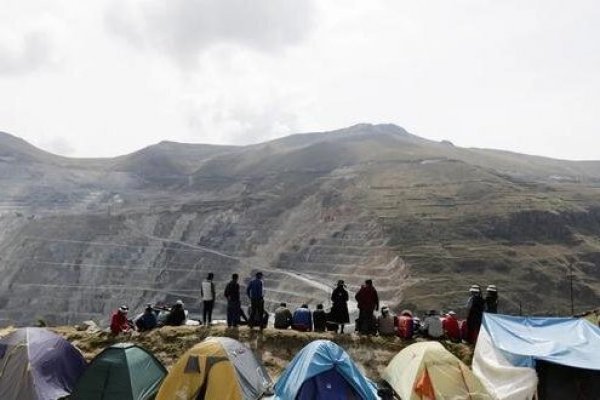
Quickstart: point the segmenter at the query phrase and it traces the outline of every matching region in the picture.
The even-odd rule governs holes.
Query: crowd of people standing
[[[498,309],[498,297],[496,285],[487,286],[485,298],[478,285],[471,286],[466,307],[467,311],[466,320],[459,320],[454,310],[443,314],[433,309],[422,318],[415,317],[410,310],[404,310],[395,316],[387,306],[382,306],[380,314],[376,315],[380,308],[379,295],[371,279],[367,279],[354,296],[358,311],[358,317],[355,321],[355,330],[360,334],[387,336],[397,336],[404,339],[409,339],[417,335],[438,339],[444,337],[454,341],[464,340],[471,343],[475,343],[482,321],[484,312],[496,313]],[[303,304],[294,311],[289,310],[286,303],[281,303],[274,311],[274,329],[292,329],[303,332],[313,331],[318,332],[331,331],[343,334],[346,326],[350,323],[350,312],[349,307],[350,295],[344,280],[339,280],[330,295],[331,307],[327,312],[322,304],[318,304],[312,312],[307,304]],[[269,313],[265,310],[264,301],[265,292],[262,272],[257,272],[246,287],[246,294],[250,303],[247,316],[242,307],[241,289],[238,273],[232,274],[231,279],[226,285],[223,295],[227,303],[226,310],[227,327],[237,327],[242,324],[263,329],[268,325]],[[189,317],[182,300],[178,300],[171,308],[147,305],[143,313],[134,319],[128,319],[128,307],[124,304],[112,315],[110,329],[115,334],[132,330],[147,331],[162,325],[184,325]],[[201,283],[200,294],[203,309],[202,320],[195,324],[211,325],[214,306],[217,296],[214,281],[214,275],[211,271]]]

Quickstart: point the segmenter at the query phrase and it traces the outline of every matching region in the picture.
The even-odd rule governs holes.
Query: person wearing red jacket
[[[375,319],[373,314],[375,310],[379,310],[379,301],[378,294],[375,288],[374,288],[372,280],[368,279],[365,282],[355,296],[355,297],[359,311],[358,325],[357,327],[359,332],[363,334],[376,334],[377,330],[376,329]]]
[[[122,305],[119,309],[114,312],[111,318],[110,330],[112,334],[116,335],[123,332],[129,332],[131,329],[131,325],[127,317],[129,308],[125,305]]]
[[[447,338],[453,342],[461,342],[461,331],[459,327],[459,323],[456,317],[456,313],[453,311],[449,311],[446,316],[443,320],[443,329]]]

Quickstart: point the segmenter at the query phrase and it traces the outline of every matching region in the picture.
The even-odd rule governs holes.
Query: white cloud
[[[187,67],[195,67],[199,53],[213,46],[224,44],[251,48],[263,52],[277,52],[289,46],[301,43],[311,28],[314,10],[312,0],[281,1],[277,0],[177,0],[168,1],[150,0],[135,2],[113,2],[106,14],[106,23],[110,30],[121,36],[135,46],[156,49],[174,58],[181,65]]]
[[[600,4],[592,0],[567,3],[563,0],[463,0],[459,1],[359,0],[302,1],[298,0],[122,0],[91,0],[79,3],[68,0],[3,0],[0,26],[0,83],[0,130],[12,132],[36,143],[44,143],[46,138],[63,137],[79,156],[107,156],[129,152],[162,140],[239,144],[265,140],[292,132],[334,129],[360,122],[393,122],[427,138],[452,140],[456,145],[500,148],[564,158],[600,158],[598,106],[600,102],[600,31]]]
[[[25,74],[30,73],[45,65],[52,63],[53,45],[45,32],[39,31],[29,32],[17,38],[7,38],[8,35],[0,36],[0,75],[6,75]]]

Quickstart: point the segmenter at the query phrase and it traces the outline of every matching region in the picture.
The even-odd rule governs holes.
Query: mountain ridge
[[[464,312],[464,298],[470,283],[497,284],[502,291],[505,312],[565,313],[569,308],[565,276],[571,267],[576,293],[576,308],[592,309],[600,297],[600,169],[595,162],[564,161],[490,150],[468,149],[420,138],[395,125],[361,124],[335,131],[301,134],[249,146],[193,145],[163,142],[124,156],[107,159],[69,159],[48,157],[0,159],[0,272],[5,277],[0,285],[0,324],[25,324],[39,316],[55,324],[72,324],[88,318],[104,323],[111,309],[124,302],[135,308],[150,302],[172,302],[181,297],[193,312],[199,312],[198,287],[206,272],[215,272],[218,293],[232,272],[240,273],[243,285],[256,270],[265,271],[268,308],[282,301],[292,304],[327,302],[330,290],[338,279],[345,279],[353,293],[366,278],[373,278],[383,301],[397,309],[408,307],[418,310],[441,308]],[[27,155],[33,150],[20,142],[14,149]],[[216,313],[224,311],[223,298],[218,299]],[[0,154],[10,150],[0,138]]]

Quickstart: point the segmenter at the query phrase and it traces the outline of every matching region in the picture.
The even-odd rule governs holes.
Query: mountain
[[[328,304],[331,288],[338,279],[344,279],[353,293],[365,279],[372,278],[383,301],[394,308],[464,310],[468,287],[473,283],[498,285],[502,311],[549,314],[570,314],[570,288],[573,283],[575,312],[596,306],[600,297],[600,162],[573,162],[493,150],[464,148],[420,138],[395,125],[361,124],[331,132],[300,134],[251,146],[218,146],[162,142],[129,155],[108,159],[71,159],[48,154],[10,135],[0,134],[0,244],[0,324],[27,324],[39,318],[55,324],[68,324],[91,318],[105,324],[110,311],[123,302],[138,309],[148,302],[172,302],[181,297],[193,313],[200,311],[199,284],[208,272],[215,272],[218,296],[217,313],[225,310],[221,294],[231,273],[238,272],[245,283],[256,270],[265,272],[268,309],[283,300],[293,306],[304,302]]]

